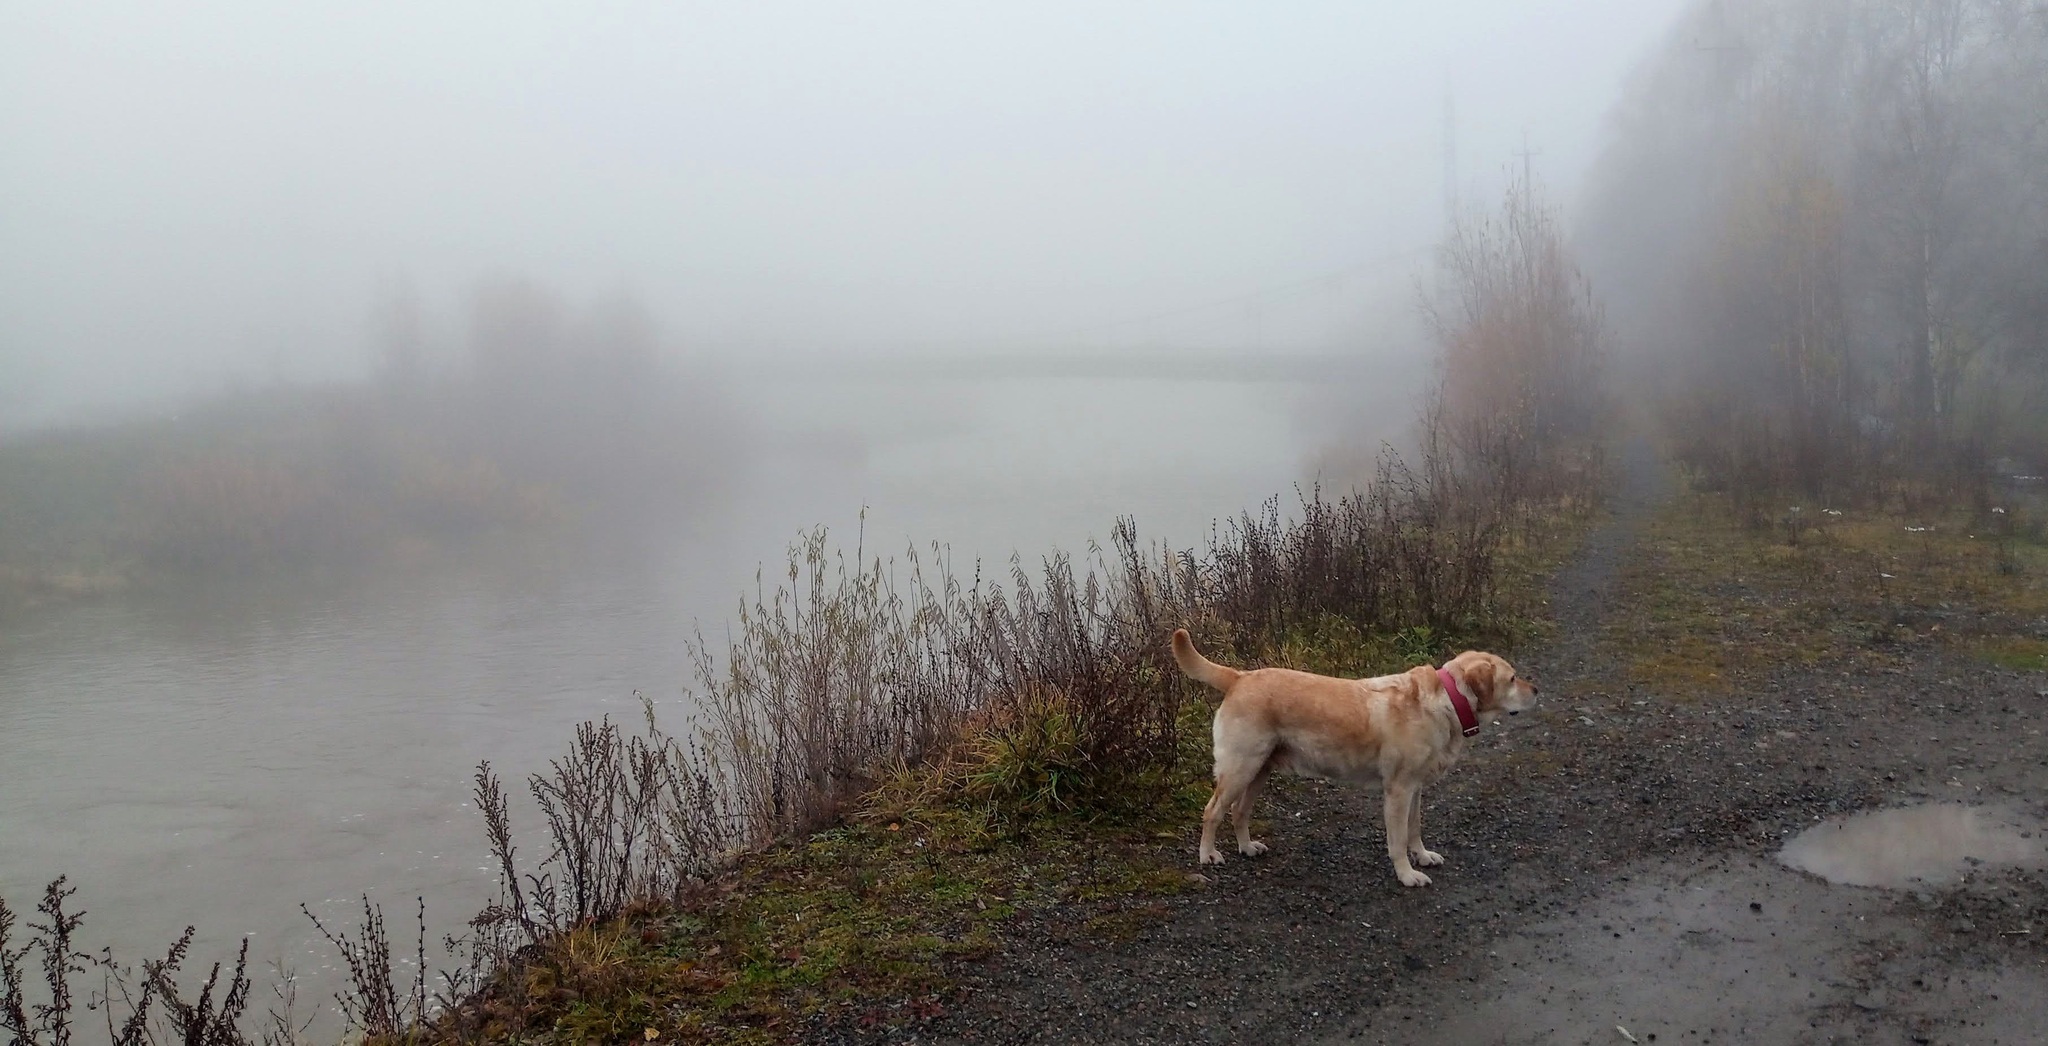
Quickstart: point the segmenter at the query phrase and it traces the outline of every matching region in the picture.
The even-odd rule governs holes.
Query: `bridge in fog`
[[[784,380],[886,379],[890,380],[1027,379],[1151,379],[1170,378],[1232,382],[1311,381],[1355,374],[1383,363],[1385,356],[1371,350],[1343,353],[1205,347],[1188,349],[1152,348],[1024,351],[926,350],[898,353],[877,352],[762,357],[740,366],[743,371]]]

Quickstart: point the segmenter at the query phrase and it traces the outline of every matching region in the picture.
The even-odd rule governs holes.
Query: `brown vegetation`
[[[1612,411],[1602,377],[1607,349],[1602,314],[1590,286],[1569,255],[1558,222],[1527,181],[1510,186],[1497,215],[1459,220],[1440,252],[1441,285],[1425,305],[1439,341],[1443,380],[1428,434],[1441,441],[1458,473],[1498,485],[1491,495],[1501,504],[1588,493],[1600,484],[1600,454]]]

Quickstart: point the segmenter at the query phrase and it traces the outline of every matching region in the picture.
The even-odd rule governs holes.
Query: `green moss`
[[[1169,916],[1169,909],[1162,905],[1153,904],[1107,912],[1087,919],[1081,924],[1081,934],[1094,941],[1120,943],[1134,939],[1146,929]]]
[[[2048,640],[2030,637],[2006,636],[1983,640],[1976,646],[1976,652],[1986,660],[2004,667],[2024,671],[2048,671]]]

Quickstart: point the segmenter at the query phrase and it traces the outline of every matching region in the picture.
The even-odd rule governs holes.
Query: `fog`
[[[2040,6],[1980,0],[1935,0],[1873,5],[1814,0],[1705,0],[1695,3],[1620,95],[1606,147],[1587,180],[1577,237],[1586,269],[1607,307],[1620,359],[1659,381],[1677,454],[1707,488],[1728,490],[1757,511],[1792,494],[1846,508],[1903,476],[1990,509],[1989,475],[2036,474],[2048,463],[2048,132],[2048,23]]]
[[[0,6],[0,767],[0,895],[15,900],[68,873],[95,915],[86,936],[136,956],[200,926],[199,955],[240,933],[303,970],[322,999],[339,974],[298,907],[353,920],[357,897],[428,898],[437,935],[491,900],[495,881],[468,798],[473,761],[488,758],[514,781],[556,756],[574,724],[600,714],[638,719],[640,693],[689,722],[693,635],[717,650],[741,593],[773,592],[790,539],[816,525],[870,563],[915,545],[973,579],[1061,548],[1080,555],[1128,515],[1141,542],[1192,548],[1217,524],[1303,483],[1338,487],[1414,423],[1437,356],[1419,305],[1452,213],[1489,213],[1524,175],[1569,219],[1635,62],[1675,39],[1676,0],[1250,5],[88,4]]]
[[[71,420],[233,385],[357,376],[374,357],[374,316],[397,287],[423,300],[427,341],[459,346],[467,304],[480,282],[516,276],[580,301],[630,294],[659,322],[664,349],[739,358],[802,353],[1065,353],[1191,347],[1254,353],[1403,348],[1415,280],[1444,224],[1446,100],[1452,103],[1459,193],[1489,199],[1526,141],[1536,173],[1569,199],[1623,75],[1676,13],[1675,2],[1232,6],[682,5],[371,4],[9,5],[0,16],[0,417],[13,427]]]

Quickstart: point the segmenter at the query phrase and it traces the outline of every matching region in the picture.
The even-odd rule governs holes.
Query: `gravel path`
[[[1204,870],[1200,890],[1132,907],[1133,933],[1113,942],[1092,939],[1084,912],[1055,911],[1013,929],[999,953],[959,969],[960,990],[933,1019],[893,1032],[818,1031],[817,1042],[1024,1043],[1312,1042],[1607,1043],[2039,1042],[2048,1023],[2048,881],[2035,871],[1974,868],[1955,885],[1898,890],[1840,886],[1783,867],[1773,857],[1787,838],[1834,814],[1933,800],[1992,803],[2022,827],[2048,817],[2048,745],[2039,726],[2048,680],[1926,653],[1900,670],[1782,676],[1712,703],[1676,701],[1614,683],[1600,626],[1615,612],[1620,566],[1662,491],[1659,466],[1646,448],[1631,448],[1614,517],[1556,580],[1551,598],[1560,638],[1517,662],[1544,685],[1544,707],[1485,730],[1461,765],[1425,797],[1430,842],[1448,858],[1427,889],[1400,888],[1385,859],[1374,791],[1295,780],[1263,802],[1260,831],[1273,853]],[[1189,825],[1188,871],[1197,872]]]

